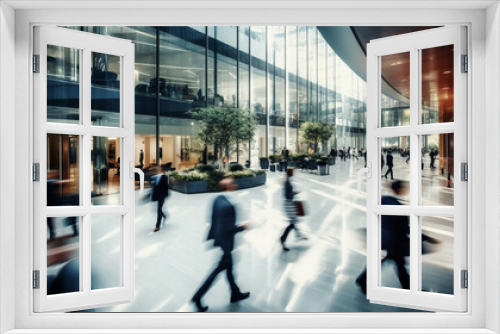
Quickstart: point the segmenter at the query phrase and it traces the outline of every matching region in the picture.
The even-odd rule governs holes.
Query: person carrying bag
[[[286,171],[286,179],[284,185],[284,208],[289,224],[284,231],[280,239],[281,246],[284,251],[289,251],[290,249],[285,246],[285,242],[287,238],[290,231],[294,229],[298,237],[300,237],[300,234],[295,224],[296,224],[299,216],[304,216],[305,214],[304,206],[302,201],[294,201],[293,198],[299,192],[293,191],[293,186],[290,180],[293,176],[294,172],[294,168],[291,168]],[[304,236],[302,239],[306,239]]]

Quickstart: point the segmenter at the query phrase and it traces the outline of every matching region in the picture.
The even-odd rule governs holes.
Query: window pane
[[[410,186],[409,182],[410,180],[410,149],[410,136],[404,137],[396,137],[380,138],[382,150],[381,155],[381,167],[382,171],[381,192],[382,196],[386,195],[395,196],[400,199],[402,204],[407,205],[409,204],[410,198],[409,192]],[[405,191],[398,194],[392,189],[394,181],[405,181]]]
[[[298,45],[297,40],[297,27],[292,26],[290,27],[286,27],[286,48],[287,46],[286,55],[286,64],[288,75],[287,95],[288,109],[288,136],[287,149],[292,153],[297,152],[298,146],[297,140],[298,130],[298,74],[297,49]]]
[[[447,217],[421,217],[422,245],[422,264],[421,262],[422,271],[421,290],[430,292],[450,294],[454,294],[454,280],[453,276],[454,264],[454,219]]]
[[[454,134],[434,134],[421,136],[422,153],[421,164],[422,171],[421,182],[422,190],[421,205],[437,205],[454,206]]]
[[[121,216],[91,216],[91,290],[117,287],[121,286]]]
[[[81,291],[80,282],[80,273],[79,258],[80,246],[79,241],[80,217],[49,217],[47,220],[47,294],[49,295]]]
[[[454,122],[454,45],[448,45],[439,47],[421,50],[421,64],[422,72],[421,93],[422,97],[421,106],[421,120],[422,124]]]
[[[381,94],[381,126],[384,127],[410,125],[409,111],[410,91],[410,52],[396,54],[383,56],[382,55],[381,60],[382,89]]]
[[[76,206],[80,205],[79,194],[79,181],[80,177],[79,172],[79,136],[68,135],[48,134],[47,137],[47,206]]]
[[[217,41],[216,39],[217,66],[217,92],[216,101],[218,98],[220,104],[226,104],[236,106],[237,84],[237,68],[236,64],[237,52],[236,46],[237,38],[237,29],[233,26],[221,26],[216,27]]]
[[[255,115],[257,122],[256,132],[250,147],[251,149],[251,163],[253,168],[257,168],[260,164],[258,158],[266,156],[266,141],[267,135],[266,130],[267,116],[266,105],[267,101],[266,68],[266,27],[258,26],[250,26],[251,74],[251,79],[250,83],[251,87],[251,112]]]
[[[285,108],[285,72],[284,68],[285,60],[285,31],[284,27],[274,27],[268,27],[268,85],[269,107],[269,154],[280,154],[286,145],[285,138],[285,117],[286,113]]]
[[[120,174],[121,164],[120,157],[121,139],[113,137],[101,137],[93,136],[91,142],[91,187],[92,205],[117,205],[121,203],[120,196]]]
[[[318,97],[317,92],[318,72],[318,61],[317,57],[318,53],[318,48],[317,31],[316,27],[311,26],[306,28],[308,33],[307,38],[308,38],[307,42],[308,50],[307,48],[308,68],[308,97],[309,101],[308,114],[308,120],[314,122],[318,120]]]
[[[92,74],[91,81],[92,85],[91,92],[91,109],[92,125],[97,126],[106,126],[119,127],[120,125],[120,74],[121,70],[120,61],[120,57],[96,52],[92,52]]]
[[[381,265],[380,286],[405,289],[409,290],[410,286],[409,265],[410,261],[409,216],[393,216],[385,215],[381,217],[381,228],[380,232],[381,238]]]
[[[215,44],[213,38],[208,39],[211,49],[208,54],[208,102],[206,97],[207,83],[205,64],[206,37],[205,30],[198,27],[182,26],[184,27],[160,27],[160,98],[161,102],[159,143],[158,158],[156,152],[156,130],[154,126],[156,120],[152,120],[152,125],[145,134],[137,137],[142,153],[142,164],[146,174],[150,174],[152,166],[159,164],[166,170],[189,168],[203,161],[203,154],[205,143],[197,139],[197,121],[191,119],[187,112],[195,108],[203,107],[214,104],[214,65],[213,61]],[[209,36],[213,31],[215,27],[209,27]],[[236,77],[236,67],[234,73]],[[141,165],[140,158],[138,162]]]
[[[57,46],[47,45],[47,121],[51,122],[79,124],[80,120],[79,110],[80,108],[80,76],[79,72],[80,60],[80,50]]]
[[[307,93],[308,85],[308,74],[307,33],[307,27],[299,26],[298,29],[298,77],[299,75],[298,84],[298,91],[299,119],[300,124],[301,124],[309,120],[308,115],[308,91]],[[303,152],[307,152],[307,146],[303,145],[302,144]]]

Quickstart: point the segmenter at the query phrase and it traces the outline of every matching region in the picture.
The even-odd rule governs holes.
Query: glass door
[[[134,152],[134,45],[129,41],[60,28],[43,26],[34,29],[34,159],[38,181],[34,183],[34,275],[36,279],[34,290],[34,312],[67,311],[127,302],[134,297]]]
[[[368,160],[371,164],[371,175],[367,183],[367,228],[368,232],[367,259],[367,295],[370,302],[428,310],[466,311],[467,290],[462,287],[462,276],[467,268],[467,182],[461,180],[461,163],[467,163],[467,135],[466,118],[467,94],[465,69],[463,63],[466,53],[466,32],[464,27],[445,27],[370,41],[367,50],[368,85],[367,148]],[[386,95],[395,95],[405,108],[394,108],[383,103]]]

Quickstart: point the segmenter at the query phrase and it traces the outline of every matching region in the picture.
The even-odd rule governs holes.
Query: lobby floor
[[[282,207],[282,188],[284,173],[268,173],[267,185],[261,187],[237,191],[230,194],[230,199],[237,205],[238,221],[251,221],[252,229],[238,234],[234,254],[236,280],[242,291],[250,291],[250,298],[235,304],[229,303],[230,292],[223,272],[202,301],[211,308],[207,312],[406,312],[414,310],[371,304],[355,283],[355,279],[365,266],[366,258],[364,229],[366,225],[365,197],[356,191],[356,172],[365,165],[362,158],[337,163],[331,167],[330,175],[323,176],[297,171],[293,181],[296,189],[301,191],[297,198],[305,201],[307,214],[298,225],[308,239],[299,241],[292,230],[288,243],[290,252],[282,252],[278,239],[287,224]],[[136,238],[136,279],[135,298],[132,303],[90,310],[94,312],[193,312],[195,307],[188,301],[219,260],[220,251],[211,247],[211,243],[206,242],[211,204],[217,194],[200,194],[188,195],[172,192],[164,207],[169,216],[159,232],[153,233],[156,216],[156,202],[152,203],[136,194],[135,234]],[[426,223],[428,234],[442,241],[438,251],[424,256],[423,270],[426,290],[452,293],[453,245],[453,220],[447,219],[431,220]],[[104,253],[102,259],[93,264],[94,273],[101,277],[116,275],[117,266],[109,266],[110,261],[116,264],[119,258],[119,226],[106,223],[106,217],[94,217],[92,228],[98,237],[92,243]],[[446,188],[446,178],[437,170],[429,170],[427,160],[422,179],[434,191],[429,191],[427,200],[444,205],[452,204],[453,188]],[[388,264],[383,267],[382,280],[385,286],[400,287],[394,266]],[[410,168],[403,157],[395,156],[395,178],[406,178]],[[382,187],[389,188],[390,182],[382,178]]]

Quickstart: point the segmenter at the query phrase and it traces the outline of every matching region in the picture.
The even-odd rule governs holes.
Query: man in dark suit
[[[382,264],[392,260],[396,265],[399,279],[402,289],[410,289],[410,277],[405,267],[405,257],[410,255],[409,244],[409,237],[410,229],[408,216],[399,216],[383,215],[381,221],[381,239],[382,243],[381,248],[387,251],[387,256],[382,260]],[[383,196],[381,200],[381,205],[402,205],[397,198],[407,193],[408,189],[407,182],[397,180],[392,183],[392,190],[396,196]],[[366,268],[355,281],[366,295],[367,273]]]
[[[233,268],[232,251],[234,248],[234,238],[235,234],[249,228],[247,222],[236,226],[236,211],[234,206],[225,195],[219,195],[214,201],[212,211],[212,216],[211,227],[208,235],[207,240],[214,240],[214,246],[222,248],[223,255],[218,265],[208,277],[191,299],[199,312],[204,312],[209,308],[201,304],[201,299],[208,291],[218,274],[225,270],[226,274],[231,290],[231,296],[230,301],[233,303],[248,298],[250,294],[249,292],[242,293],[236,283],[232,272]],[[237,186],[233,178],[225,178],[219,184],[222,191],[229,192],[236,190]]]
[[[387,179],[387,176],[390,172],[391,178],[391,180],[394,180],[393,175],[393,157],[391,151],[388,151],[386,158],[387,166],[388,168],[385,174],[385,178]]]
[[[163,211],[163,208],[165,201],[169,194],[168,176],[161,172],[161,168],[155,167],[154,172],[159,173],[151,178],[152,187],[151,192],[151,201],[158,201],[157,208],[157,217],[156,226],[154,232],[159,231],[161,226],[162,218],[166,219],[166,215]]]

